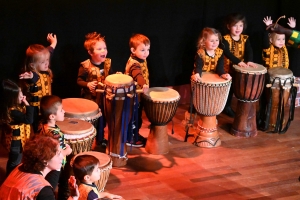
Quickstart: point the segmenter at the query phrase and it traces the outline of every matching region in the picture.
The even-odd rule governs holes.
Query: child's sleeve
[[[220,44],[219,47],[223,50],[224,54],[233,64],[237,64],[241,62],[241,60],[239,59],[230,52],[230,47],[228,41],[223,38],[221,46]]]
[[[89,82],[86,82],[87,74],[87,73],[83,66],[80,66],[79,69],[78,73],[77,84],[82,87],[87,87],[87,83]]]
[[[142,74],[140,65],[139,65],[135,63],[130,67],[129,75],[130,74],[132,76],[133,80],[137,82],[139,84],[137,85],[144,86],[142,85],[146,84],[146,82]]]
[[[88,193],[88,197],[87,200],[91,200],[98,199],[99,198],[97,194],[92,190]]]
[[[253,52],[251,44],[249,38],[248,38],[245,43],[245,47],[244,60],[246,62],[252,62],[253,60]]]
[[[21,111],[17,110],[11,110],[11,117],[13,121],[13,123],[20,124],[20,123],[31,124],[33,123],[33,118],[34,108],[31,106],[26,106],[26,113],[22,113]]]
[[[263,40],[263,49],[268,49],[270,46],[269,32],[268,31],[264,31]]]
[[[294,47],[299,48],[300,48],[300,32],[293,30],[293,31],[288,41],[288,44]]]
[[[224,53],[222,53],[222,54],[218,60],[218,62],[216,68],[216,73],[220,76],[224,74],[225,74],[224,67]]]
[[[199,54],[196,54],[195,58],[194,67],[194,71],[195,75],[197,73],[199,73],[200,77],[202,73],[203,64],[204,66],[203,60],[200,56]]]

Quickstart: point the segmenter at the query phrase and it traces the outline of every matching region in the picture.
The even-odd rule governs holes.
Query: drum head
[[[250,67],[244,68],[237,65],[233,65],[233,66],[236,72],[237,71],[242,73],[255,74],[265,74],[267,71],[267,69],[262,65],[255,63],[257,66],[257,68]]]
[[[99,109],[98,104],[90,100],[81,98],[67,98],[62,100],[63,109],[65,110],[65,117],[74,118],[79,118],[92,117],[98,114],[99,113]]]
[[[133,81],[132,77],[124,74],[113,74],[108,76],[107,76],[105,80],[105,84],[111,86],[120,87],[129,85],[133,83]]]
[[[270,68],[268,71],[268,73],[272,79],[274,77],[280,77],[278,78],[284,79],[289,78],[293,76],[293,72],[291,70],[284,68],[280,67],[276,67],[274,68]]]
[[[179,100],[180,96],[178,92],[176,90],[166,87],[152,87],[151,89],[150,87],[146,93],[144,93],[144,96],[152,101],[157,102],[168,102],[172,101]]]
[[[57,125],[64,134],[73,135],[79,135],[87,133],[93,131],[94,129],[93,125],[86,121],[80,120],[79,119],[65,118],[65,120],[60,122],[58,120],[56,123]]]
[[[201,78],[201,82],[209,84],[220,84],[229,82],[232,80],[227,80],[220,77],[218,74],[209,72],[203,72]]]
[[[78,154],[73,157],[70,163],[71,167],[72,166],[74,161],[77,156],[84,155],[91,155],[95,157],[99,160],[100,164],[99,167],[102,168],[106,166],[111,162],[111,157],[106,154],[94,151],[86,151],[88,152],[83,152]]]

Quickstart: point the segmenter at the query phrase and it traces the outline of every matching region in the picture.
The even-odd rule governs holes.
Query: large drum
[[[231,129],[231,133],[235,136],[242,137],[253,137],[257,135],[256,114],[256,101],[258,101],[263,91],[265,82],[265,75],[267,71],[265,67],[261,65],[257,64],[257,68],[250,67],[246,68],[242,68],[237,65],[234,65],[233,84],[234,93],[238,101],[236,109],[236,112],[233,124]]]
[[[219,146],[221,145],[221,141],[218,134],[216,123],[216,115],[220,114],[224,108],[228,97],[229,91],[231,84],[231,80],[227,80],[220,78],[218,74],[207,72],[203,72],[202,75],[201,82],[196,82],[191,79],[191,83],[193,94],[193,103],[195,108],[200,115],[200,120],[199,118],[198,125],[199,133],[195,140],[194,144],[197,146],[210,148]]]
[[[274,68],[268,69],[268,73],[270,80],[269,84],[266,85],[269,89],[269,100],[267,108],[269,108],[267,112],[267,116],[266,122],[268,125],[267,131],[277,133],[275,132],[281,133],[285,133],[294,117],[294,109],[296,94],[296,88],[293,83],[294,83],[294,77],[292,71],[285,68],[278,67]],[[290,106],[287,105],[290,95],[291,93],[291,101]]]
[[[99,160],[100,178],[99,180],[95,182],[99,192],[103,192],[104,190],[109,177],[110,171],[112,168],[112,161],[110,157],[106,154],[98,152],[92,151],[86,151],[88,152],[83,152],[73,157],[70,163],[71,166],[73,166],[73,163],[76,157],[82,155],[91,155],[95,157]]]
[[[147,92],[142,95],[144,103],[144,108],[146,115],[151,123],[150,133],[149,134],[145,148],[148,153],[155,154],[165,154],[169,152],[169,147],[167,129],[167,125],[172,119],[176,112],[180,98],[179,93],[175,90],[165,87],[152,87],[154,88],[149,88]]]
[[[66,142],[69,144],[72,149],[72,154],[75,155],[81,153],[81,152],[90,151],[93,143],[93,141],[96,135],[96,130],[93,125],[88,122],[78,119],[65,118],[65,120],[60,122],[58,120],[56,123],[60,129],[64,134]]]
[[[127,151],[126,147],[127,133],[128,126],[131,119],[135,96],[135,86],[132,77],[122,74],[114,74],[106,77],[105,82],[105,99],[104,103],[105,115],[107,121],[108,127],[108,140],[107,153],[112,157],[113,165],[117,167],[126,165],[127,161]]]

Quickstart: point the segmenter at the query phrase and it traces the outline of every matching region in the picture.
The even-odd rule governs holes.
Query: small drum
[[[268,124],[268,131],[274,133],[278,132],[281,133],[285,133],[294,117],[294,109],[296,94],[297,90],[293,83],[294,83],[294,79],[293,72],[285,68],[277,67],[275,68],[269,68],[268,72],[270,79],[270,83],[266,85],[269,89],[269,97],[270,99],[267,107],[267,111],[269,118],[266,119],[266,123]],[[288,106],[287,103],[289,99],[290,93],[292,97],[291,102],[292,106]],[[288,115],[287,112],[285,112],[288,111]]]
[[[126,147],[127,133],[128,126],[131,119],[135,96],[135,86],[132,77],[122,74],[114,74],[106,77],[105,82],[105,88],[104,92],[105,98],[104,104],[105,114],[108,126],[108,141],[107,152],[112,157],[113,165],[117,167],[126,165],[127,161],[127,151]]]
[[[76,119],[68,119],[66,118],[65,120],[60,122],[58,120],[56,123],[60,129],[64,134],[66,142],[69,144],[72,149],[72,154],[75,155],[81,153],[81,152],[90,151],[93,143],[93,141],[96,135],[96,129],[88,122],[82,120]]]
[[[265,82],[265,75],[267,71],[265,67],[261,65],[257,64],[257,68],[250,67],[246,68],[239,67],[238,65],[233,65],[234,70],[233,79],[233,85],[234,93],[238,100],[236,112],[233,124],[231,130],[231,134],[240,137],[253,137],[257,135],[256,114],[256,105],[254,102],[258,101],[263,91]]]
[[[167,125],[172,119],[176,112],[180,98],[179,93],[175,90],[165,87],[152,87],[154,88],[149,88],[147,92],[142,95],[144,103],[144,109],[147,117],[151,123],[150,133],[149,134],[145,148],[148,153],[155,154],[165,154],[169,152],[169,147],[167,129]]]
[[[88,152],[83,152],[73,157],[70,163],[71,166],[73,166],[73,163],[76,157],[82,155],[91,155],[95,157],[99,160],[100,178],[97,182],[95,182],[99,192],[103,192],[104,190],[109,177],[110,171],[112,168],[112,161],[110,157],[106,154],[94,151],[86,151]]]
[[[200,115],[200,118],[198,122],[198,129],[200,130],[199,134],[196,138],[194,144],[197,146],[210,148],[219,146],[221,145],[221,141],[218,134],[216,124],[216,115],[220,114],[224,108],[228,97],[229,91],[231,84],[231,80],[227,80],[220,78],[217,74],[209,72],[203,72],[201,82],[196,82],[191,79],[191,83],[193,94],[193,103],[195,108]]]

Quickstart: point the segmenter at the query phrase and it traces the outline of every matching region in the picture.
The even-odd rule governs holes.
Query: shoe
[[[228,106],[224,108],[223,113],[232,118],[236,117],[235,116],[235,113],[230,106]]]
[[[144,143],[142,141],[130,142],[127,141],[126,144],[128,146],[136,147],[140,147],[144,146]]]

